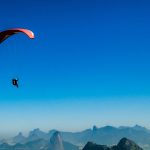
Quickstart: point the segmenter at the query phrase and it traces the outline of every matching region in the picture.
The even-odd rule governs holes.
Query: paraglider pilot
[[[12,80],[12,84],[18,88],[19,87],[18,83],[18,79],[16,78],[17,79],[13,78]]]

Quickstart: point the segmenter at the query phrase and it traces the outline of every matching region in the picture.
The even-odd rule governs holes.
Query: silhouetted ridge
[[[110,150],[110,148],[106,147],[108,146],[102,145],[98,145],[92,142],[88,142],[83,149],[84,150]]]
[[[142,148],[141,148],[134,142],[133,141],[126,138],[122,138],[118,144],[117,146],[118,150],[142,150]]]
[[[119,142],[118,145],[110,147],[109,147],[105,145],[98,145],[94,143],[90,142],[87,143],[83,149],[84,150],[144,150],[141,148],[136,144],[132,141],[126,138],[122,138]]]

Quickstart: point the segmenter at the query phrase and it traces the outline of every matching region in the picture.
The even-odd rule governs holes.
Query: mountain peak
[[[32,131],[34,132],[40,132],[40,130],[41,129],[37,128]]]
[[[17,136],[23,136],[22,132],[19,132]]]
[[[31,141],[43,138],[43,139],[47,139],[47,134],[39,129],[40,128],[37,128],[29,132],[28,141]]]
[[[23,132],[19,132],[18,135],[15,136],[14,139],[25,138],[22,133]]]
[[[108,125],[101,128],[102,129],[108,131],[116,130],[118,128],[111,126]]]
[[[98,145],[92,142],[88,142],[83,149],[84,150],[142,150],[142,148],[141,148],[132,141],[126,138],[122,138],[124,139],[121,139],[119,143],[117,143],[119,144],[111,147],[109,147],[105,145]]]
[[[37,128],[35,129],[31,131],[30,130],[29,136],[37,135],[37,136],[42,134],[45,133],[38,128]]]
[[[23,136],[22,132],[19,132],[18,135],[17,134],[14,138],[13,136],[13,142],[16,143],[24,143],[26,139],[27,138]]]
[[[52,135],[52,136],[50,140],[49,150],[64,150],[63,141],[61,135],[61,133],[57,131]]]
[[[55,142],[61,143],[62,142],[62,138],[60,132],[58,131],[56,131],[52,136],[50,140],[51,143],[57,143]]]
[[[136,124],[137,125],[133,126],[134,129],[139,130],[148,130],[146,128]]]
[[[98,128],[95,124],[93,127],[93,132],[97,131],[98,129]]]
[[[133,143],[134,142],[130,140],[124,137],[125,138],[123,138],[119,141],[118,145],[128,145]]]
[[[142,150],[138,145],[131,140],[130,140],[126,138],[122,138],[119,142],[117,146],[119,149],[124,150],[131,150],[129,149],[133,150],[132,149],[138,150]]]

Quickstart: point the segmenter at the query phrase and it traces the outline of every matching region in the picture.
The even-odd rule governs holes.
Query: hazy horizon
[[[76,132],[81,132],[85,130],[89,129],[93,130],[93,127],[96,126],[98,128],[106,127],[107,126],[111,126],[116,128],[123,127],[135,127],[137,125],[145,128],[149,130],[150,130],[150,128],[145,126],[143,126],[139,124],[132,124],[128,125],[130,124],[126,125],[125,124],[123,125],[118,125],[106,124],[99,126],[95,124],[94,124],[90,126],[85,128],[81,128],[76,130],[70,130],[72,129],[68,130],[66,128],[66,130],[59,128],[61,129],[54,128],[46,129],[42,129],[37,127],[30,129],[29,129],[25,131],[16,131],[12,133],[11,132],[7,133],[9,132],[2,134],[0,132],[1,136],[0,134],[0,140],[14,137],[20,133],[24,134],[23,135],[23,136],[28,137],[30,132],[34,130],[39,129],[39,130],[44,132],[47,133],[52,130],[54,130],[64,132],[73,132],[71,133]]]
[[[51,129],[55,129],[65,131],[80,131],[84,129],[90,128],[94,125],[98,126],[98,127],[107,125],[118,126],[133,126],[137,124],[145,127],[150,128],[149,123],[150,119],[144,119],[148,117],[149,105],[150,103],[149,98],[146,97],[142,98],[131,98],[133,99],[125,98],[103,98],[103,102],[99,99],[73,99],[71,100],[67,99],[63,100],[59,99],[52,101],[44,100],[44,102],[39,100],[33,103],[32,102],[33,106],[28,103],[21,101],[17,101],[16,103],[12,103],[8,102],[0,106],[0,109],[4,114],[0,114],[0,118],[2,118],[5,113],[6,118],[5,122],[1,122],[0,134],[1,133],[12,135],[19,133],[17,132],[22,132],[26,134],[31,130],[38,128],[42,130],[47,131]],[[7,114],[7,109],[8,104],[12,107]],[[125,101],[127,100],[130,102],[122,104],[124,100]],[[34,119],[35,114],[39,115]],[[44,106],[44,111],[39,111],[43,108]],[[141,113],[137,115],[138,110]],[[33,111],[32,107],[35,106],[35,108]],[[92,111],[88,111],[93,107]],[[83,106],[86,106],[86,108],[83,109]],[[122,107],[127,108],[122,110]],[[141,106],[141,102],[144,104]],[[71,111],[71,114],[67,113]],[[11,127],[9,123],[9,122],[11,122]],[[143,110],[142,113],[140,110]],[[68,107],[66,107],[66,103]],[[71,102],[74,101],[74,103]],[[7,124],[6,122],[7,119]]]

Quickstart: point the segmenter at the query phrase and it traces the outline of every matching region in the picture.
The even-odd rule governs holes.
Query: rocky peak
[[[24,136],[23,135],[22,132],[19,132],[17,136],[20,137]]]
[[[22,132],[19,132],[18,135],[16,135],[13,139],[13,143],[24,143],[26,139],[23,135]]]
[[[98,127],[94,125],[93,128],[93,132],[96,132],[98,129]]]
[[[45,136],[47,134],[45,133],[38,128],[36,129],[35,129],[29,133],[29,137],[31,137],[36,136],[41,138]]]
[[[105,145],[98,145],[94,143],[90,142],[87,143],[83,149],[84,150],[142,150],[142,148],[141,148],[136,144],[132,141],[126,138],[122,138],[124,139],[121,139],[119,143],[118,144],[118,145],[110,147]]]
[[[40,130],[41,129],[38,128],[34,129],[34,130],[29,133],[31,134],[35,134],[40,132]]]
[[[49,150],[64,150],[63,142],[62,137],[60,133],[61,132],[56,131],[52,136],[50,140]]]
[[[118,150],[142,150],[142,148],[140,148],[137,144],[130,140],[126,138],[122,138],[118,144],[117,146]]]

